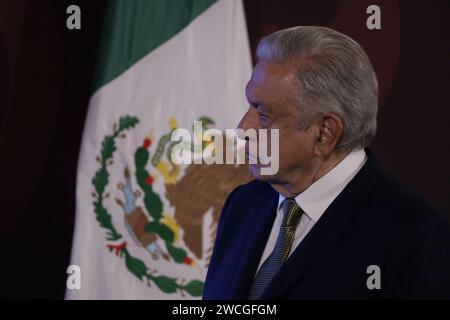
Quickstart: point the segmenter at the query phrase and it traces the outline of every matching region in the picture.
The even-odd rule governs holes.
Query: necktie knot
[[[301,213],[302,213],[302,210],[294,199],[288,198],[283,201],[282,207],[283,211],[283,220],[282,225],[284,225],[288,227],[293,227],[297,223]]]

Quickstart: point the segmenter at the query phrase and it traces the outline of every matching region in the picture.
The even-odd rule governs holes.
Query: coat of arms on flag
[[[128,133],[139,123],[138,117],[124,116],[119,119],[118,123],[113,124],[111,134],[104,137],[101,149],[96,159],[100,166],[91,181],[95,191],[92,192],[94,211],[100,226],[106,230],[107,248],[121,258],[130,272],[149,286],[153,284],[166,293],[183,292],[195,297],[201,295],[203,287],[203,280],[199,279],[186,280],[175,275],[165,275],[164,271],[147,265],[141,260],[130,253],[127,247],[130,241],[148,252],[153,260],[160,259],[177,264],[182,264],[195,269],[199,264],[207,268],[214,241],[215,228],[224,197],[231,187],[249,178],[246,166],[195,165],[186,169],[182,178],[180,166],[172,162],[171,157],[172,147],[177,143],[170,140],[171,132],[160,137],[152,155],[150,151],[154,141],[150,134],[144,138],[141,145],[136,146],[134,154],[134,169],[125,166],[123,170],[123,180],[116,183],[116,196],[106,191],[106,187],[113,182],[109,179],[108,167],[114,165],[114,154],[118,146],[117,139],[126,139]],[[165,194],[158,194],[153,188],[154,179],[162,179],[166,189]],[[103,203],[113,198],[120,209],[113,213],[109,212]],[[208,208],[213,209],[209,228],[202,232],[203,221]],[[116,221],[126,226],[126,234],[118,232],[115,226]],[[171,131],[177,128],[176,118],[171,118],[169,122]],[[211,124],[215,124],[213,120],[202,117],[205,128]],[[165,207],[160,197],[165,197],[174,210]],[[142,198],[142,204],[137,203],[138,198]],[[146,168],[153,167],[153,174]],[[220,185],[216,185],[215,181],[220,181]],[[201,236],[206,234],[206,240]],[[194,201],[196,205],[190,205]]]

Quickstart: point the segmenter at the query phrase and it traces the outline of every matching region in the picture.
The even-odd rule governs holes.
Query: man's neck
[[[309,175],[298,178],[294,175],[290,181],[280,181],[276,183],[271,183],[271,185],[277,192],[281,194],[287,198],[293,198],[311,186],[311,185],[329,172],[345,158],[350,152],[346,151],[334,151],[330,156],[325,159],[321,160],[315,168]]]

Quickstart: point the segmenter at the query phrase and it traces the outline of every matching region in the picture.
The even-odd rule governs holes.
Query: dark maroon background
[[[66,268],[69,262],[74,219],[75,181],[78,152],[90,93],[90,83],[106,0],[40,0],[0,0],[0,241],[0,298],[63,298],[65,288]],[[249,33],[253,52],[260,37],[281,28],[297,25],[321,25],[333,27],[352,36],[368,51],[379,77],[381,90],[380,99],[379,131],[373,147],[378,160],[386,170],[408,184],[438,209],[450,218],[450,105],[449,101],[450,69],[450,29],[446,21],[450,13],[449,0],[409,1],[387,0],[381,1],[319,0],[244,0]],[[65,28],[66,9],[69,4],[79,4],[82,14],[82,30],[70,31]],[[378,4],[382,11],[382,30],[370,31],[365,27],[366,9],[369,4]]]

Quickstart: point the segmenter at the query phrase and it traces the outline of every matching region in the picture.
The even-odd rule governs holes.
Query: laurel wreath
[[[103,201],[110,196],[105,191],[109,181],[109,173],[107,167],[113,164],[112,160],[116,149],[116,139],[120,137],[125,138],[124,132],[135,127],[139,121],[136,117],[128,116],[124,116],[119,119],[118,125],[114,123],[113,130],[113,134],[104,137],[100,154],[97,158],[100,164],[100,168],[96,172],[92,180],[92,184],[95,190],[92,194],[94,199],[93,204],[97,220],[102,228],[106,229],[106,239],[110,241],[117,241],[122,239],[122,235],[116,230],[113,224],[111,215],[105,207]],[[158,195],[152,189],[151,184],[146,183],[149,175],[145,168],[149,158],[149,151],[142,146],[136,149],[135,155],[136,175],[137,181],[144,194],[144,204],[154,221],[147,224],[144,229],[148,232],[156,232],[165,242],[170,255],[176,262],[180,262],[186,259],[187,253],[181,248],[172,246],[174,234],[167,226],[161,223],[163,205]],[[129,271],[142,281],[146,279],[149,284],[153,283],[162,291],[169,294],[179,291],[183,294],[185,292],[194,297],[202,296],[204,282],[200,280],[192,280],[186,283],[175,278],[163,275],[155,275],[156,271],[149,269],[143,261],[131,255],[125,245],[118,247],[108,246],[110,251],[116,248],[116,255],[124,258],[125,264]]]

